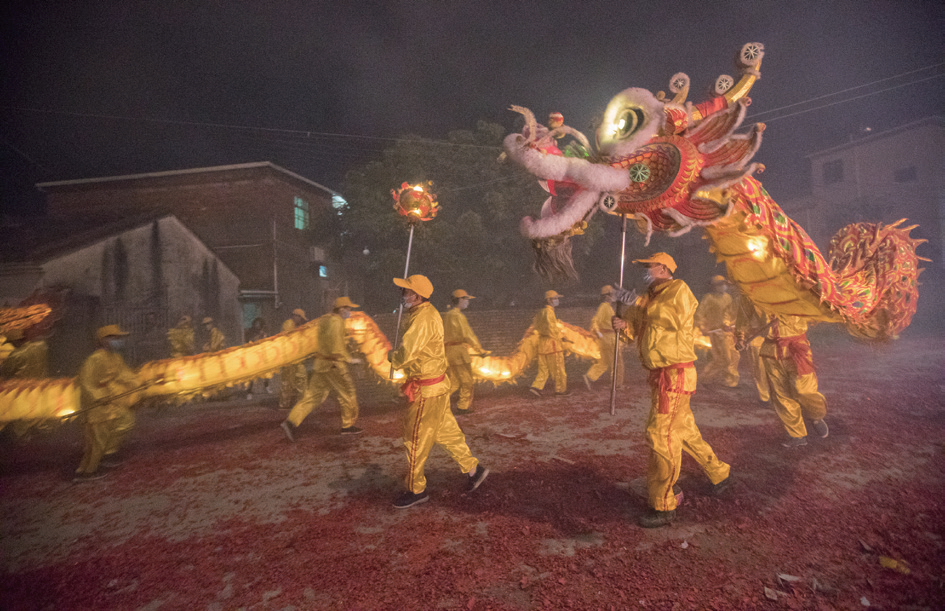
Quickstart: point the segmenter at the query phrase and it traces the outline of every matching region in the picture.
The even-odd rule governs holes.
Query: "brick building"
[[[276,330],[294,308],[301,307],[314,316],[327,310],[335,296],[345,292],[345,279],[340,267],[327,259],[324,246],[328,237],[327,222],[343,202],[339,194],[317,183],[269,162],[242,164],[130,175],[39,183],[37,187],[46,194],[48,212],[51,216],[104,213],[133,215],[155,210],[169,211],[201,238],[239,278],[243,328],[259,315],[266,320],[270,330]]]

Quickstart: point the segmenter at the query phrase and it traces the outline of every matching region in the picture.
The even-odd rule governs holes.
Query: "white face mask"
[[[111,351],[118,352],[124,348],[125,342],[124,338],[117,338],[113,337],[106,340],[108,346]]]
[[[420,297],[415,293],[405,293],[402,298],[402,302],[404,307],[409,309],[420,302]]]
[[[461,310],[463,310],[467,308],[469,304],[469,300],[467,299],[460,299],[457,304],[457,307]]]
[[[648,285],[652,283],[655,279],[652,275],[649,269],[648,269],[643,273],[643,278],[644,282]]]
[[[350,309],[346,308],[342,308],[339,312],[339,314],[343,319],[347,319],[350,317],[351,313]]]
[[[551,303],[552,307],[557,307],[559,304],[559,299],[555,298],[550,300],[550,305]]]

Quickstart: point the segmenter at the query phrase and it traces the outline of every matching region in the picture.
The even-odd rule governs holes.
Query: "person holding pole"
[[[727,289],[727,282],[723,276],[717,275],[711,279],[711,292],[705,295],[697,308],[695,316],[696,326],[711,339],[711,358],[703,371],[703,376],[706,383],[719,383],[730,388],[736,388],[739,383],[738,365],[741,353],[735,348],[735,324],[736,312],[735,303]]]
[[[674,521],[677,498],[673,488],[679,476],[683,449],[696,460],[709,478],[715,494],[721,493],[730,483],[730,466],[719,460],[709,445],[703,440],[690,407],[690,398],[696,388],[695,354],[693,346],[694,316],[698,303],[685,281],[672,278],[677,266],[670,254],[658,252],[647,258],[633,261],[646,267],[645,279],[648,284],[648,291],[612,321],[612,328],[619,333],[632,326],[637,343],[641,364],[650,372],[648,381],[651,387],[651,407],[644,436],[650,449],[647,477],[648,500],[652,510],[640,517],[639,523],[642,527],[653,528],[668,525]]]
[[[472,330],[463,311],[474,297],[461,288],[452,292],[452,306],[443,316],[444,336],[446,355],[449,364],[450,396],[459,390],[459,394],[456,410],[457,415],[465,415],[471,413],[475,385],[471,366],[470,349],[481,356],[484,352],[478,339]]]
[[[616,334],[612,328],[611,320],[615,315],[613,304],[615,300],[613,286],[605,285],[601,290],[601,302],[591,322],[590,330],[596,337],[601,356],[591,366],[583,377],[586,386],[589,391],[593,390],[592,384],[600,378],[603,373],[607,372],[611,378],[614,374],[615,364],[614,356],[616,352],[616,385],[623,385],[624,369],[623,355],[620,351],[615,349]]]
[[[450,383],[446,376],[448,366],[444,345],[443,323],[440,314],[428,301],[434,289],[432,283],[424,275],[416,274],[404,279],[393,278],[394,284],[401,288],[403,304],[408,314],[400,346],[387,355],[394,369],[403,369],[406,380],[402,390],[408,401],[404,422],[403,436],[408,465],[405,481],[406,491],[393,502],[394,508],[405,509],[429,500],[424,472],[425,463],[434,444],[441,445],[458,464],[467,477],[467,491],[472,492],[480,486],[489,473],[471,453],[461,430],[449,408]]]
[[[361,360],[352,358],[348,353],[345,341],[345,320],[350,317],[351,310],[360,307],[345,296],[336,299],[331,313],[319,319],[317,325],[318,351],[315,356],[313,369],[308,381],[307,389],[301,399],[295,404],[286,420],[280,425],[289,441],[294,442],[294,432],[312,410],[323,403],[333,390],[341,408],[341,434],[348,435],[360,434],[363,430],[355,425],[359,414],[359,410],[354,383],[348,370],[348,364],[357,364]]]
[[[543,389],[549,376],[554,380],[555,390],[555,396],[569,396],[565,366],[564,351],[561,327],[556,317],[554,308],[558,305],[562,296],[552,289],[545,292],[546,305],[534,317],[532,325],[539,335],[538,350],[538,372],[529,390],[534,396],[541,397]]]
[[[293,406],[303,394],[307,385],[308,375],[304,361],[280,368],[280,389],[279,408],[287,409]],[[308,321],[305,311],[300,308],[295,308],[292,313],[291,317],[282,323],[281,332],[291,332]]]
[[[75,473],[74,482],[86,482],[103,477],[107,474],[99,470],[100,466],[110,467],[118,465],[120,461],[116,456],[122,442],[134,425],[135,419],[130,407],[138,400],[138,393],[128,393],[143,384],[128,366],[119,352],[128,333],[120,329],[119,325],[107,325],[97,330],[98,349],[87,358],[80,369],[77,380],[80,392],[81,418],[84,430],[84,450],[81,462]]]

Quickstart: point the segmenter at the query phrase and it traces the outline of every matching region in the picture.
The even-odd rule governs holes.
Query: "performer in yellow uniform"
[[[195,343],[194,330],[190,316],[182,315],[178,321],[176,326],[168,331],[168,341],[170,345],[171,358],[194,355]]]
[[[449,366],[448,375],[451,383],[450,396],[459,390],[459,395],[456,411],[459,415],[470,414],[475,387],[471,365],[470,351],[479,354],[485,353],[477,337],[470,327],[467,319],[462,311],[468,307],[470,300],[476,298],[462,289],[457,289],[452,294],[452,306],[443,316],[445,350]]]
[[[825,439],[830,430],[824,420],[827,410],[826,398],[818,391],[818,382],[814,367],[810,345],[806,335],[808,324],[805,318],[778,314],[769,328],[760,352],[769,384],[771,400],[790,438],[782,444],[786,447],[799,447],[807,444],[807,430],[803,419],[808,417],[816,434]]]
[[[614,368],[614,359],[616,335],[612,327],[612,319],[615,315],[613,306],[614,300],[613,288],[608,284],[601,288],[601,302],[591,322],[590,330],[597,338],[601,357],[593,363],[583,378],[588,390],[593,390],[592,383],[598,380],[604,372],[608,372],[608,380],[612,379]],[[617,362],[616,373],[618,385],[622,385],[624,376],[624,366],[622,350],[617,352]]]
[[[647,266],[646,279],[649,285],[647,293],[622,313],[622,318],[614,317],[612,325],[617,332],[632,326],[638,347],[641,363],[650,373],[651,407],[646,430],[646,440],[650,450],[647,478],[648,496],[652,511],[642,516],[639,522],[641,526],[648,528],[664,526],[674,521],[677,502],[673,487],[679,476],[683,449],[698,462],[713,485],[713,491],[718,494],[728,486],[730,466],[719,460],[709,445],[703,440],[690,407],[690,398],[696,387],[695,355],[693,346],[694,330],[694,316],[698,303],[688,286],[681,280],[672,277],[677,265],[670,255],[661,252],[633,262]]]
[[[443,323],[439,313],[428,300],[433,291],[432,283],[425,276],[417,274],[404,279],[396,278],[392,281],[402,289],[403,302],[408,314],[400,347],[388,354],[392,367],[404,370],[406,382],[401,389],[409,400],[404,420],[404,436],[408,466],[408,471],[405,481],[406,491],[394,501],[394,508],[406,508],[429,500],[424,472],[424,465],[434,444],[442,446],[467,475],[467,490],[471,492],[480,486],[489,473],[470,452],[463,433],[449,408],[449,394],[450,384],[446,377],[448,365],[444,348]]]
[[[280,397],[279,404],[280,408],[287,409],[295,405],[304,392],[308,381],[308,374],[304,362],[280,368]],[[285,332],[291,331],[308,321],[304,310],[298,308],[292,311],[292,316],[283,323],[281,330]]]
[[[546,305],[534,317],[532,325],[539,335],[538,352],[538,372],[529,390],[534,395],[540,397],[549,375],[554,379],[556,396],[568,396],[563,343],[561,336],[561,328],[557,320],[554,309],[562,296],[553,290],[548,290],[545,294]]]
[[[695,315],[695,321],[701,332],[711,339],[711,357],[703,371],[703,376],[706,383],[720,383],[725,386],[733,388],[738,386],[739,380],[738,364],[741,356],[735,346],[734,326],[736,315],[736,307],[731,295],[727,291],[727,282],[723,276],[717,275],[711,279],[712,292],[705,295],[699,305]]]
[[[767,316],[760,312],[745,295],[740,295],[737,301],[736,328],[736,349],[742,351],[747,348],[749,352],[749,356],[753,377],[760,402],[765,404],[769,403],[770,395],[769,386],[763,360],[760,355],[761,347],[765,341],[766,329],[769,320]]]
[[[88,357],[81,367],[77,379],[80,392],[81,418],[84,428],[84,453],[73,482],[83,482],[101,478],[106,474],[98,468],[115,466],[120,462],[116,455],[121,443],[133,426],[135,419],[130,407],[138,400],[138,394],[122,395],[141,385],[140,381],[119,353],[126,334],[118,325],[108,325],[99,329],[97,333],[99,348]]]
[[[208,341],[204,343],[202,350],[205,352],[216,352],[224,349],[225,345],[225,335],[215,326],[212,318],[208,316],[203,319],[202,322],[208,335]]]
[[[17,378],[32,378],[36,379],[48,377],[48,348],[46,342],[41,339],[27,340],[26,336],[22,330],[14,329],[6,333],[7,338],[14,347],[5,360],[0,365],[0,378],[12,379]]]
[[[341,409],[342,425],[341,434],[358,434],[362,432],[361,428],[355,426],[359,413],[355,387],[347,366],[361,361],[351,357],[347,350],[345,339],[345,319],[349,318],[352,309],[360,306],[351,302],[347,296],[336,298],[332,312],[319,320],[317,325],[318,351],[315,355],[313,370],[308,382],[308,386],[302,398],[292,409],[288,417],[281,425],[289,441],[294,441],[294,431],[313,409],[322,404],[333,390]]]

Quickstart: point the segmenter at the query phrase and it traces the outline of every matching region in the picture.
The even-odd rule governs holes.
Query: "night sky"
[[[37,213],[36,182],[269,160],[337,190],[348,168],[373,158],[394,139],[409,133],[442,140],[451,129],[473,129],[478,119],[497,121],[512,130],[516,116],[507,110],[510,103],[530,107],[540,118],[554,110],[564,113],[566,123],[591,135],[591,121],[614,94],[630,85],[665,91],[670,75],[683,70],[692,78],[691,101],[698,102],[720,73],[734,74],[733,56],[745,41],[766,44],[761,81],[753,88],[750,117],[769,123],[758,159],[768,167],[764,182],[776,199],[807,192],[806,154],[850,140],[868,126],[876,132],[934,114],[945,114],[945,4],[939,1],[739,2],[456,2],[449,0],[399,2],[240,1],[132,2],[8,2],[0,10],[0,202],[8,213]]]

